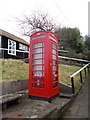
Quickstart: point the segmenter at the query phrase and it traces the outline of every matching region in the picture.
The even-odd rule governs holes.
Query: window
[[[33,64],[43,64],[43,60],[42,59],[40,60],[33,60]]]
[[[52,49],[52,53],[55,54],[56,54],[56,50]]]
[[[16,42],[12,40],[8,39],[8,54],[15,55],[16,55]]]
[[[52,55],[52,59],[56,59],[56,55]]]
[[[51,39],[55,41],[57,40],[53,37],[51,35],[50,37],[49,35],[50,39]]]
[[[44,88],[44,84],[42,83],[33,83],[32,86],[36,88]]]
[[[52,60],[52,64],[55,65],[57,64],[56,60]]]
[[[44,88],[44,76],[43,78],[44,71],[43,73],[44,65],[43,66],[44,62],[43,55],[44,57],[43,48],[44,50],[43,45],[45,43],[41,42],[38,42],[40,43],[34,43],[32,46],[32,60],[33,58],[32,62],[33,66],[32,64],[32,71],[33,69],[32,73],[33,79],[32,87],[39,88]]]
[[[43,77],[39,76],[41,77],[33,77],[33,82],[44,82],[44,81]]]
[[[33,48],[43,47],[43,43],[35,43],[37,44],[33,44]]]
[[[0,38],[0,49],[2,47],[1,42],[1,35]],[[0,58],[2,55],[2,50],[0,50]]]
[[[56,49],[56,45],[54,44],[52,44],[52,48]]]
[[[58,78],[57,80],[58,73],[57,60],[57,53],[56,55],[57,51],[56,48],[58,47],[56,45],[52,43],[52,77],[53,75],[52,80],[53,84],[53,88],[57,87],[58,83],[57,82]]]
[[[33,54],[33,59],[43,58],[43,54],[35,54],[34,56]]]
[[[39,49],[35,49],[34,48],[33,53],[39,53],[43,52],[43,48],[37,48]]]
[[[53,76],[57,76],[57,71],[51,73],[53,73]]]
[[[33,66],[33,70],[42,70],[43,68],[43,66],[41,65],[36,65],[38,66]]]
[[[1,35],[0,37],[0,49],[1,47]]]
[[[20,43],[19,44],[19,49],[21,50],[28,51],[28,47],[27,46]]]
[[[43,76],[43,71],[33,71],[33,76]]]
[[[57,67],[56,66],[52,66],[53,70],[57,70]]]

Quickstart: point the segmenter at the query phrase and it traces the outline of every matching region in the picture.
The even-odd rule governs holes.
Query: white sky
[[[72,27],[78,27],[80,29],[81,35],[85,35],[88,34],[88,1],[90,0],[0,0],[0,29],[2,29],[11,33],[19,37],[26,39],[29,39],[21,36],[19,32],[18,26],[17,26],[15,21],[14,20],[15,17],[22,17],[22,16],[24,13],[28,15],[34,10],[38,10],[37,9],[45,11],[49,13],[49,15],[55,19],[55,23],[56,22],[61,24],[61,26]]]

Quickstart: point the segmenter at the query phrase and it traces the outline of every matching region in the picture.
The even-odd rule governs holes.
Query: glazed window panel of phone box
[[[53,70],[57,70],[57,67],[56,66],[52,66]]]
[[[52,55],[52,59],[56,59],[56,55]]]
[[[34,56],[33,54],[33,59],[43,58],[43,54],[35,54]]]
[[[39,43],[37,43],[33,44],[33,48],[43,47],[43,43],[41,42]]]
[[[56,54],[56,50],[52,49],[52,53],[55,54]]]
[[[43,71],[33,71],[33,76],[43,76]]]
[[[52,60],[52,64],[55,65],[57,64],[57,61],[56,60]]]
[[[0,49],[1,47],[1,35],[0,37]]]
[[[44,78],[40,76],[41,77],[33,77],[33,82],[44,82]]]
[[[45,61],[41,59],[39,60],[33,60],[33,64],[43,64],[44,62]]]
[[[56,49],[56,45],[54,44],[52,44],[52,48]]]
[[[35,49],[34,48],[33,53],[39,53],[43,52],[43,48],[37,48],[39,49]]]
[[[35,65],[37,66],[33,66],[33,70],[42,70],[43,69],[43,65]]]
[[[53,72],[52,73],[53,76],[57,76],[57,71],[55,71]]]
[[[49,36],[49,38],[55,41],[57,40],[52,36]]]

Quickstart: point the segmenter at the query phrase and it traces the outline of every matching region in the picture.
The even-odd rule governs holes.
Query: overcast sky
[[[14,20],[15,17],[22,17],[24,13],[25,14],[29,15],[33,10],[42,10],[48,12],[50,16],[54,18],[55,20],[55,22],[60,23],[63,28],[63,26],[70,27],[78,27],[80,29],[81,35],[84,35],[88,34],[88,1],[90,0],[0,0],[0,29],[2,29],[11,33],[19,37],[26,39],[29,39],[21,36],[19,32],[18,26],[17,26],[15,21]]]

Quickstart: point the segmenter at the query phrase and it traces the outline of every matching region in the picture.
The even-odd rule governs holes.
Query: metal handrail
[[[87,64],[79,70],[72,75],[70,76],[72,87],[72,93],[75,94],[75,90],[74,81],[74,76],[75,76],[80,73],[80,79],[81,85],[83,83],[82,76],[82,70],[85,70],[85,78],[87,76],[86,73],[86,68],[88,68],[88,75],[89,73],[89,67],[88,67],[90,64],[89,62],[88,64]]]
[[[90,63],[90,61],[81,59],[73,58],[62,56],[58,56],[58,58],[64,59],[77,61],[82,62]]]
[[[87,64],[79,70],[69,77],[71,78],[78,74],[79,73],[83,70],[88,66],[90,65],[90,63]]]

